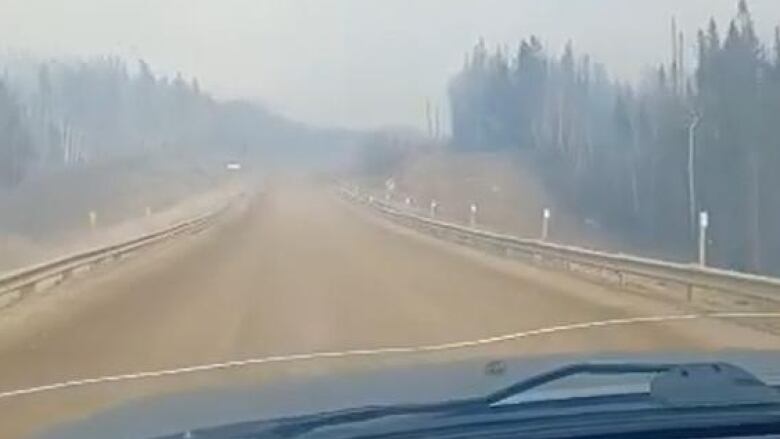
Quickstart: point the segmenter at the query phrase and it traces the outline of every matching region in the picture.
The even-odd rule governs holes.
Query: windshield
[[[264,402],[269,411],[304,413],[322,409],[304,398],[287,401],[281,388],[328,379],[346,389],[330,409],[391,401],[350,396],[357,375],[392,369],[412,371],[470,361],[488,366],[475,374],[514,381],[499,359],[537,360],[559,354],[581,363],[600,355],[721,353],[780,350],[780,3],[775,0],[650,1],[412,0],[103,1],[5,0],[0,21],[0,437],[22,437],[138,401],[190,392],[276,388]],[[401,380],[373,384],[409,389],[394,402],[445,399],[488,394],[500,386],[453,378],[433,390],[416,389]],[[211,422],[201,412],[192,424]]]

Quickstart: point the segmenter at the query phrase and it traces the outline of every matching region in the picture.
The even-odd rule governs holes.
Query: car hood
[[[484,395],[531,376],[573,363],[592,362],[661,362],[665,363],[726,362],[742,367],[770,384],[780,383],[780,352],[731,351],[712,353],[664,353],[627,355],[623,354],[579,355],[561,355],[542,357],[480,360],[402,367],[360,374],[352,373],[295,381],[279,380],[257,388],[237,388],[228,386],[138,400],[120,405],[79,421],[57,426],[35,437],[42,439],[150,438],[203,428],[249,421],[310,414],[365,406],[426,403]],[[619,382],[605,382],[586,377],[557,385],[553,388],[534,392],[532,399],[559,398],[597,394],[641,391],[646,382],[640,377],[621,377]]]

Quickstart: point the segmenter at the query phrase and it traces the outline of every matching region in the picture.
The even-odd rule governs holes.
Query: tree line
[[[758,39],[747,3],[742,0],[724,33],[713,20],[696,35],[698,54],[692,66],[686,66],[684,35],[672,26],[672,60],[649,70],[640,84],[631,85],[610,77],[605,67],[585,55],[578,55],[570,42],[559,56],[550,55],[536,36],[523,40],[515,53],[488,50],[481,40],[467,57],[462,69],[450,82],[449,92],[452,109],[452,147],[461,150],[518,150],[531,159],[553,192],[584,218],[595,218],[604,228],[624,237],[631,245],[685,260],[694,257],[699,211],[709,212],[709,261],[715,265],[732,269],[780,274],[780,118],[780,30],[776,30],[774,41],[766,44]]]
[[[32,175],[62,168],[76,168],[129,156],[162,153],[183,158],[209,154],[234,160],[264,154],[263,158],[280,161],[324,161],[324,153],[315,151],[313,145],[343,145],[350,134],[335,130],[316,130],[275,115],[258,103],[243,101],[219,101],[201,89],[197,79],[187,79],[179,74],[171,77],[156,74],[143,59],[132,65],[117,57],[100,57],[82,61],[38,61],[26,58],[12,59],[1,66],[5,73],[0,79],[0,188],[11,188]]]
[[[17,62],[6,68],[6,74],[0,83],[0,158],[0,183],[7,187],[17,184],[29,173],[44,169],[77,166],[174,144],[200,143],[209,129],[209,115],[216,109],[213,99],[200,91],[197,80],[186,81],[179,75],[172,79],[155,76],[146,62],[140,61],[132,73],[124,62],[116,58],[106,57],[87,61],[70,63],[53,61],[34,64]]]

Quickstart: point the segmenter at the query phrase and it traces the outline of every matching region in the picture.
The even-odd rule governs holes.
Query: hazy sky
[[[657,63],[669,56],[669,19],[674,14],[689,37],[688,52],[693,57],[693,32],[713,15],[724,25],[736,10],[736,0],[0,0],[0,46],[41,56],[117,54],[128,58],[144,57],[160,71],[197,76],[205,87],[219,96],[260,98],[280,112],[316,124],[367,127],[389,124],[412,124],[423,126],[426,97],[445,103],[446,79],[460,67],[464,53],[482,35],[491,46],[504,45],[514,48],[521,37],[538,34],[549,48],[557,52],[568,38],[574,40],[576,47],[608,65],[611,72],[627,78],[637,78],[644,65]],[[780,0],[751,0],[750,4],[760,33],[767,39],[780,19]]]

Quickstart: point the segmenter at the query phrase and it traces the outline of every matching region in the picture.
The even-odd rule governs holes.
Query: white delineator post
[[[477,223],[477,213],[478,209],[476,204],[472,203],[470,206],[470,210],[469,225],[471,228],[475,228]]]
[[[409,197],[406,197],[405,200],[405,204],[407,208],[411,207],[412,201],[413,200]]]
[[[390,202],[392,198],[392,196],[396,188],[396,186],[395,182],[393,178],[389,178],[385,183],[385,190],[386,188],[385,198],[386,202]]]
[[[90,228],[94,230],[96,228],[97,224],[97,213],[94,211],[90,211],[88,215]]]
[[[544,207],[543,212],[543,219],[542,226],[541,241],[547,241],[549,234],[549,223],[551,216],[550,209]]]
[[[698,249],[698,261],[700,266],[706,266],[707,230],[709,226],[709,214],[705,211],[701,211],[699,214],[699,226]]]
[[[437,210],[438,205],[436,201],[437,200],[432,200],[430,204],[430,217],[435,219]]]

